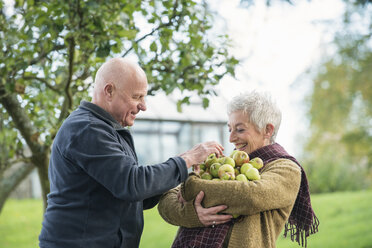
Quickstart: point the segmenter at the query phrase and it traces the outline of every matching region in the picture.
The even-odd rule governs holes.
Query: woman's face
[[[230,114],[228,124],[230,135],[229,141],[234,145],[236,149],[247,152],[248,154],[268,144],[268,142],[263,133],[257,130],[254,124],[248,122],[249,118],[243,111],[235,111]]]

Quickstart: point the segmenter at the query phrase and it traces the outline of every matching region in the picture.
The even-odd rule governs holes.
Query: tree
[[[337,32],[333,43],[337,52],[328,57],[316,71],[313,83],[313,89],[308,99],[311,135],[305,147],[306,161],[306,166],[309,172],[311,187],[314,191],[329,191],[363,189],[371,186],[372,172],[372,62],[372,6],[371,1],[345,1],[346,7],[342,29]]]
[[[131,56],[136,58],[147,73],[149,82],[149,95],[162,90],[168,94],[178,88],[185,96],[179,100],[179,107],[188,102],[188,95],[195,93],[202,97],[204,107],[208,107],[208,96],[215,94],[213,87],[227,74],[234,75],[234,68],[238,61],[228,53],[229,38],[225,35],[215,36],[212,32],[213,18],[204,2],[189,0],[146,1],[102,0],[47,1],[43,0],[15,0],[13,7],[6,6],[5,1],[0,2],[0,142],[0,210],[10,193],[33,169],[37,167],[45,208],[47,203],[46,196],[49,191],[48,173],[49,151],[54,138],[62,122],[83,98],[89,98],[88,93],[91,88],[95,72],[107,57],[120,56]],[[18,169],[8,170],[16,166]]]

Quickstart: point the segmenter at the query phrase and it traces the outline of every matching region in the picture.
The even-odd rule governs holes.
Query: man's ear
[[[107,99],[111,99],[113,95],[114,87],[115,86],[111,83],[106,83],[104,87],[104,94]]]
[[[265,132],[265,137],[269,138],[269,140],[272,136],[274,132],[274,125],[270,123],[266,125]]]

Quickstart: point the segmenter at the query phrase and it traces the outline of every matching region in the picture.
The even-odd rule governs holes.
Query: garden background
[[[283,111],[283,121],[277,140],[300,160],[308,175],[313,206],[321,222],[318,233],[309,239],[309,247],[347,247],[366,248],[371,247],[372,212],[368,206],[372,201],[371,185],[372,179],[372,2],[368,0],[313,0],[309,1],[279,0],[256,1],[252,0],[205,0],[131,1],[117,0],[103,1],[69,1],[1,0],[0,6],[0,248],[36,247],[50,182],[47,175],[50,148],[60,125],[82,99],[89,99],[94,75],[97,69],[107,58],[117,56],[128,57],[138,62],[146,71],[149,81],[149,110],[138,117],[133,132],[141,164],[145,165],[160,162],[191,147],[194,143],[215,139],[225,145],[227,154],[233,148],[226,137],[226,116],[223,108],[230,97],[244,90],[256,89],[271,91]],[[156,209],[145,211],[145,226],[141,247],[169,247],[177,229],[165,223],[159,216]],[[277,247],[297,247],[287,239],[279,238]],[[161,114],[165,103],[169,116]],[[155,128],[149,133],[149,122]],[[142,145],[150,140],[152,146]],[[198,113],[197,118],[189,113]]]

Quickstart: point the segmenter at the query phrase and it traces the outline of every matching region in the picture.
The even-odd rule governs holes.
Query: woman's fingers
[[[223,205],[213,207],[209,208],[204,208],[201,204],[202,201],[204,196],[204,192],[202,191],[196,196],[194,204],[196,212],[201,223],[205,226],[211,226],[225,223],[231,220],[232,216],[227,214],[219,214],[219,213],[227,208],[227,206]]]

